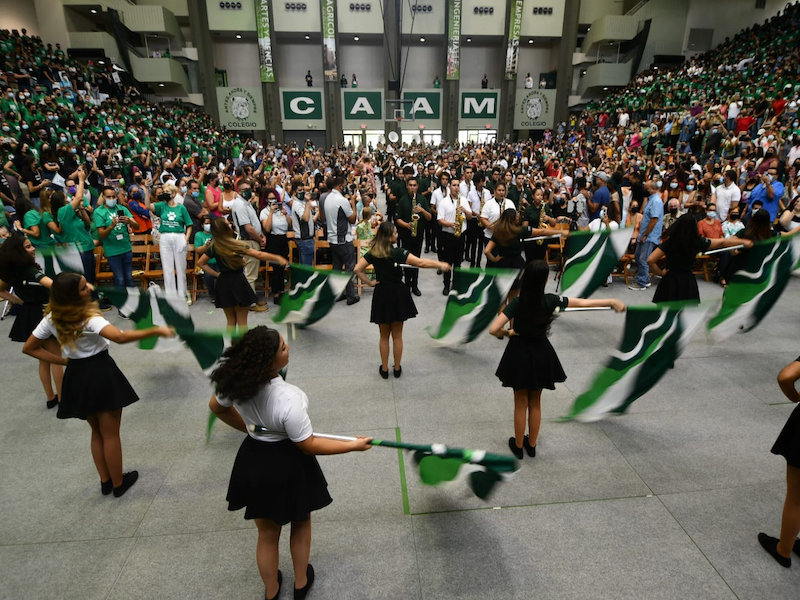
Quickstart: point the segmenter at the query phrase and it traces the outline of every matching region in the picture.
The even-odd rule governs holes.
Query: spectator
[[[645,228],[640,233],[636,250],[636,260],[638,269],[635,283],[630,285],[629,289],[636,291],[643,291],[650,287],[648,259],[657,245],[661,242],[664,214],[664,205],[652,180],[645,183],[645,189],[649,196],[642,215],[641,227]]]

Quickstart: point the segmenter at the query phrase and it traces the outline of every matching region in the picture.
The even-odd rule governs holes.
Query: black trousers
[[[352,277],[353,270],[356,265],[356,249],[352,242],[351,243],[335,244],[330,244],[332,256],[333,271],[339,271],[343,270],[351,274],[351,276],[345,289],[345,294],[348,300],[357,297]]]
[[[479,236],[482,236],[482,232],[478,226],[478,223],[476,219],[472,219],[468,221],[467,226],[465,245],[465,255],[464,260],[469,262],[470,267],[475,267],[476,254]]]
[[[418,235],[412,238],[411,231],[404,229],[399,229],[399,237],[401,247],[409,251],[409,253],[417,257],[421,256],[423,240],[423,229],[425,222],[421,220],[418,227]],[[418,287],[419,269],[414,269],[410,268],[405,270],[404,277],[405,282],[409,287],[414,288]]]
[[[426,251],[430,251],[437,252],[438,240],[441,233],[441,227],[436,219],[435,214],[431,220],[432,221],[426,222],[425,231],[425,245]]]
[[[464,245],[464,235],[457,237],[451,233],[443,231],[440,240],[441,244],[440,248],[442,256],[441,260],[451,264],[453,268],[460,267],[462,262]],[[449,286],[452,280],[452,270],[444,273],[444,282],[445,286]]]
[[[267,237],[267,252],[281,256],[288,260],[289,256],[289,249],[288,240],[286,235],[269,234]],[[277,264],[273,264],[269,279],[270,285],[270,290],[274,296],[284,292],[285,284],[285,267]]]
[[[393,200],[389,200],[387,196],[387,213],[386,217],[388,221],[394,221],[396,217],[397,207],[397,202]]]
[[[479,228],[475,260],[474,266],[477,268],[481,268],[481,262],[486,245],[488,240],[485,236],[483,228]],[[487,267],[490,266],[487,258]]]

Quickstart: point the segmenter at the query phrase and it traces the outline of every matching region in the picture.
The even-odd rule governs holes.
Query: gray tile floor
[[[568,372],[567,383],[544,395],[544,424],[537,459],[524,459],[521,472],[487,503],[472,497],[461,482],[442,489],[421,487],[407,456],[405,488],[396,451],[378,448],[363,454],[320,458],[335,502],[315,515],[313,559],[319,578],[311,598],[383,599],[574,598],[687,598],[796,599],[800,593],[800,557],[793,569],[781,569],[758,547],[758,531],[778,532],[784,489],[784,462],[768,451],[793,406],[784,402],[774,380],[778,370],[798,355],[797,315],[800,281],[795,280],[761,328],[713,347],[698,335],[675,369],[625,415],[592,425],[556,422],[618,341],[623,316],[597,312],[561,315],[553,326],[552,340]],[[204,436],[210,387],[188,351],[166,354],[116,346],[111,353],[143,399],[125,411],[122,433],[126,467],[140,469],[140,482],[121,500],[101,496],[89,451],[89,430],[83,422],[58,420],[45,408],[34,361],[22,355],[20,345],[0,342],[3,418],[0,427],[0,599],[256,599],[264,597],[255,562],[255,528],[238,513],[228,513],[224,499],[229,473],[241,436],[219,423],[207,445]],[[315,430],[336,433],[357,433],[422,442],[434,441],[504,452],[511,430],[512,398],[493,375],[505,344],[487,336],[457,350],[435,349],[424,329],[440,319],[444,304],[439,276],[422,273],[419,317],[407,323],[403,378],[384,381],[377,374],[377,328],[369,324],[371,291],[358,306],[337,305],[329,317],[293,338],[288,379],[309,393]],[[191,310],[200,327],[220,327],[223,315],[202,298]],[[632,303],[649,303],[653,292],[635,293],[616,282],[605,292]],[[289,598],[292,583],[287,534],[282,542],[282,562],[287,584],[282,597]],[[720,289],[701,282],[703,298],[719,297]],[[269,314],[251,315],[251,324],[270,324]],[[5,340],[12,319],[0,322],[0,336]]]

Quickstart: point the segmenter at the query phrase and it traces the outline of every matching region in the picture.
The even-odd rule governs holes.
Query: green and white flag
[[[292,264],[292,277],[295,282],[292,290],[282,296],[279,312],[272,320],[277,323],[295,324],[301,327],[306,327],[320,320],[332,309],[337,299],[344,291],[352,275],[348,273],[326,270],[318,270],[307,266]]]
[[[628,307],[622,341],[620,349],[612,353],[607,365],[598,372],[589,390],[577,397],[566,419],[575,419],[586,422],[598,421],[611,412],[624,413],[633,402],[651,389],[671,367],[684,350],[693,335],[701,326],[710,307],[701,304],[663,303],[658,305]]]
[[[194,327],[186,300],[177,296],[168,297],[163,294],[158,286],[150,286],[146,292],[137,287],[125,288],[103,288],[99,289],[107,300],[117,307],[120,313],[134,322],[136,329],[145,329],[150,327],[167,325],[173,327],[178,335],[187,332],[192,332]],[[162,352],[170,352],[178,350],[181,346],[180,340],[176,338],[165,338],[153,337],[139,341],[139,348],[147,350],[157,349]]]
[[[567,239],[565,246],[565,266],[561,281],[561,294],[568,297],[587,298],[602,284],[606,281],[625,253],[631,238],[630,228],[611,231],[587,232],[572,233]]]
[[[773,238],[756,244],[748,250],[744,267],[733,275],[729,280],[718,309],[708,323],[707,327],[713,339],[718,341],[736,333],[745,333],[756,327],[772,308],[786,287],[793,271],[798,265],[800,258],[800,235],[783,238]]]
[[[70,244],[64,246],[42,247],[36,248],[36,253],[35,260],[46,276],[52,279],[61,272],[70,272],[84,274],[84,269],[79,250],[76,245]]]
[[[449,346],[471,342],[487,328],[498,313],[515,280],[518,275],[518,271],[502,269],[455,269],[453,273],[453,286],[448,298],[443,317],[437,331],[433,333],[428,329],[430,336],[440,344]]]

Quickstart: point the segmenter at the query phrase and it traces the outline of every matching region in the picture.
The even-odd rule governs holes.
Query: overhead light
[[[420,37],[419,40],[419,41],[424,43],[426,41],[424,37]]]
[[[159,86],[160,87],[164,87],[165,85],[164,83],[160,83]]]
[[[528,43],[531,44],[533,43],[533,39],[530,39],[529,38]]]
[[[652,67],[655,69],[653,70],[657,70],[660,68],[657,66]]]
[[[603,91],[606,91],[610,88],[607,87],[602,88],[605,90]]]
[[[589,26],[587,29],[587,33],[590,31],[591,27]]]
[[[304,36],[306,40],[310,40],[310,36],[308,35],[306,35]]]
[[[469,43],[471,43],[472,39],[473,38],[469,38],[469,37],[465,40]]]
[[[359,41],[360,38],[358,36],[354,36],[354,41]]]
[[[99,59],[98,64],[103,65],[105,65],[105,61],[101,60],[100,61]]]
[[[236,34],[236,39],[241,39],[242,37],[242,35],[240,34]]]
[[[93,14],[97,14],[98,11],[95,9],[91,9],[90,13],[91,12]]]

